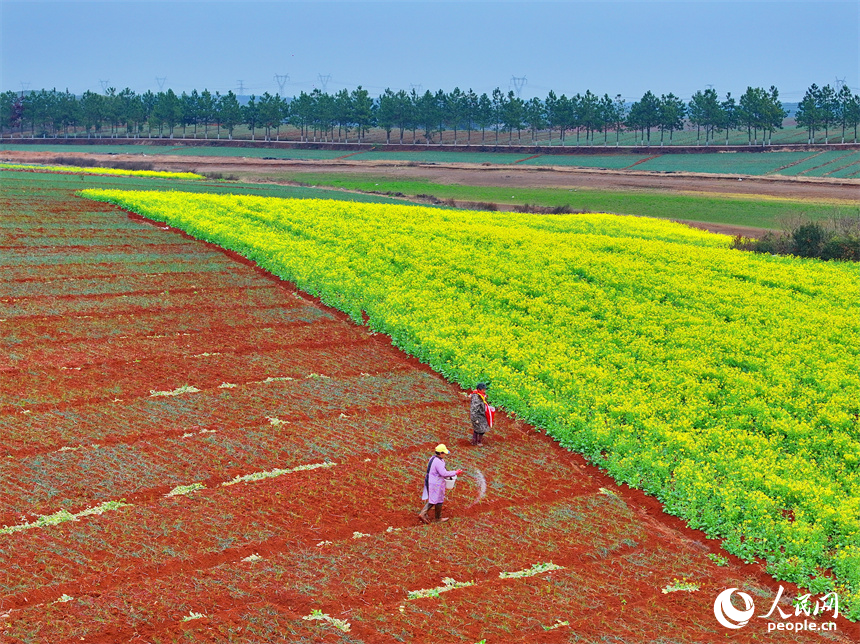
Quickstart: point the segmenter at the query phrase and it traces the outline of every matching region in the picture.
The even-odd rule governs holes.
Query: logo
[[[731,588],[721,592],[717,597],[714,604],[714,614],[717,620],[722,626],[732,629],[739,629],[746,625],[753,616],[755,611],[754,603],[749,594],[740,591],[736,594],[744,601],[745,608],[742,610],[735,608],[731,601],[731,596],[738,588]]]
[[[780,606],[780,601],[783,597],[784,589],[781,585],[769,612],[757,618],[768,620],[766,626],[768,634],[775,631],[835,631],[838,624],[834,621],[818,621],[819,616],[823,616],[827,611],[832,613],[831,619],[835,620],[839,615],[839,604],[837,592],[831,592],[821,596],[813,605],[811,593],[796,597],[792,602],[794,613],[784,610]],[[723,627],[730,629],[740,629],[747,625],[755,612],[755,605],[750,595],[735,588],[729,588],[719,593],[714,603],[714,616]],[[731,601],[734,593],[743,601],[744,608],[740,609]],[[797,617],[812,618],[799,621]]]

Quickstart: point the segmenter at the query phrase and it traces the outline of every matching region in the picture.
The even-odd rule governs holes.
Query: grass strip
[[[514,206],[530,205],[551,208],[566,207],[573,211],[579,211],[633,215],[668,219],[743,226],[768,229],[780,229],[787,220],[800,217],[817,220],[850,215],[860,216],[860,203],[796,200],[749,195],[692,194],[664,193],[653,191],[612,191],[587,189],[529,188],[513,188],[438,184],[425,180],[398,180],[370,174],[345,176],[332,173],[292,173],[278,176],[283,179],[310,184],[374,193],[416,196],[429,195],[443,201],[453,199],[459,202],[487,203]]]
[[[132,505],[121,501],[108,501],[74,514],[66,510],[62,510],[50,515],[42,515],[32,522],[0,528],[0,535],[5,535],[35,528],[39,528],[56,525],[70,521],[74,521],[87,516],[100,515],[107,511],[117,510],[124,507],[129,507]]]
[[[307,471],[322,468],[336,467],[337,463],[331,462],[320,463],[298,466],[293,468],[285,469],[276,469],[237,476],[230,481],[223,482],[221,486],[229,486],[241,483],[253,482],[266,479],[278,477],[283,475],[301,471]]]

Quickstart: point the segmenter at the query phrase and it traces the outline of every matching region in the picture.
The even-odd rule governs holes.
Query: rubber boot
[[[429,510],[430,505],[428,502],[423,508],[419,514],[419,517],[422,522],[426,524],[431,523],[427,515],[427,511]]]

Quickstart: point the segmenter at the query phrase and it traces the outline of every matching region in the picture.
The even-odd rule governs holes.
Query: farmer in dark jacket
[[[486,398],[486,393],[487,385],[484,383],[478,383],[475,390],[471,391],[470,402],[470,419],[473,430],[473,436],[470,442],[474,445],[482,446],[484,435],[491,427],[490,421],[494,409],[488,405]]]

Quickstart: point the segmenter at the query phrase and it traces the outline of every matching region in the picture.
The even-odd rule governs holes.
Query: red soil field
[[[232,254],[103,204],[87,202],[31,177],[7,182],[0,242],[0,525],[22,527],[0,533],[0,641],[6,643],[375,642],[808,642],[823,639],[809,632],[768,631],[768,624],[787,622],[774,615],[733,631],[717,624],[713,601],[723,589],[737,588],[754,596],[757,616],[768,612],[780,586],[757,564],[746,564],[720,551],[719,544],[662,512],[658,502],[610,480],[604,473],[528,426],[500,412],[483,448],[471,447],[465,393],[379,336]],[[466,471],[445,502],[446,522],[426,526],[417,521],[425,462],[440,441],[452,448],[448,464]],[[73,516],[110,500],[126,505],[55,524],[38,525],[38,518],[65,510]],[[827,642],[857,642],[858,627],[840,618]],[[559,568],[527,576],[500,577],[550,562]],[[437,588],[435,596],[410,599],[410,592]],[[663,592],[681,581],[699,589]],[[723,554],[727,564],[717,565],[708,554]],[[780,608],[794,613],[785,595]],[[478,472],[487,483],[481,498]]]

